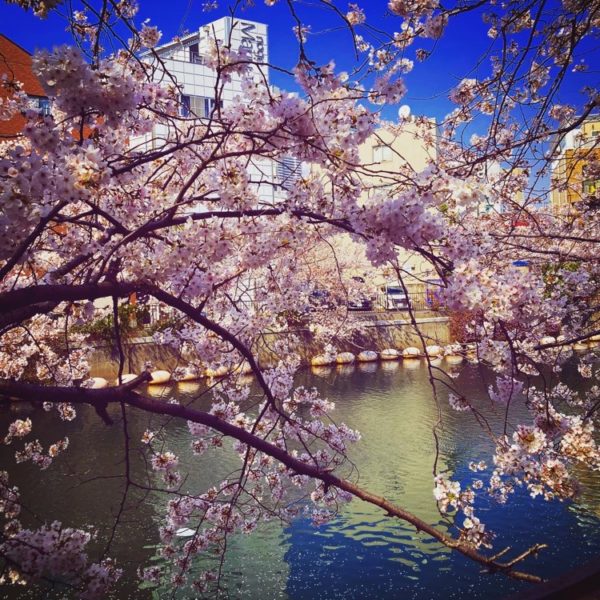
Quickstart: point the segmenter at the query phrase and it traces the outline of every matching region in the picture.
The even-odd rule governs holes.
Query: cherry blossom
[[[176,80],[151,58],[161,36],[157,26],[134,27],[138,4],[124,0],[105,7],[111,17],[97,22],[91,6],[74,7],[71,25],[77,44],[36,52],[32,67],[52,102],[49,116],[35,114],[19,84],[0,104],[0,119],[22,113],[27,121],[21,136],[1,142],[0,153],[0,388],[3,398],[38,401],[70,434],[41,444],[36,417],[15,420],[4,434],[18,462],[30,461],[44,470],[61,460],[77,430],[80,404],[90,404],[105,426],[123,427],[130,409],[186,421],[191,466],[174,452],[160,426],[129,436],[127,452],[141,451],[148,464],[147,483],[166,498],[158,535],[164,567],[140,566],[140,578],[209,595],[218,589],[220,572],[210,565],[200,573],[192,565],[199,556],[220,560],[231,534],[250,534],[272,517],[287,522],[303,513],[318,527],[331,520],[352,497],[372,504],[495,572],[531,582],[540,578],[515,567],[541,547],[522,550],[514,562],[503,562],[503,552],[484,553],[495,540],[476,508],[484,493],[504,504],[518,487],[546,500],[572,498],[578,491],[577,470],[600,467],[594,420],[600,402],[595,359],[575,354],[572,345],[598,336],[594,301],[599,295],[597,194],[585,192],[570,214],[550,214],[546,200],[551,191],[567,191],[551,177],[561,141],[594,114],[598,95],[587,87],[578,102],[562,103],[557,93],[568,65],[578,65],[580,45],[600,26],[596,3],[565,2],[539,17],[511,6],[490,5],[484,17],[491,51],[474,72],[460,73],[448,96],[454,107],[437,129],[421,115],[387,124],[385,105],[397,104],[406,94],[412,77],[455,19],[476,5],[446,9],[434,0],[393,0],[388,3],[389,33],[374,35],[363,6],[323,3],[349,31],[356,63],[340,73],[332,59],[314,60],[305,41],[312,26],[291,9],[289,23],[299,37],[299,63],[278,70],[296,92],[266,86],[267,66],[225,40],[208,40],[202,63],[215,74],[215,111],[207,116],[184,112]],[[466,314],[464,332],[446,351],[483,364],[492,374],[482,398],[465,396],[450,375],[443,380],[454,419],[476,419],[494,447],[493,456],[469,458],[472,481],[459,480],[452,473],[434,473],[433,493],[447,532],[361,487],[347,453],[362,435],[336,419],[336,406],[316,390],[297,386],[294,378],[302,365],[298,348],[308,337],[330,360],[362,331],[348,315],[347,300],[358,292],[350,274],[358,259],[335,248],[340,235],[350,237],[370,278],[390,272],[404,285],[403,252],[419,257],[436,280],[449,317]],[[143,393],[148,371],[131,383],[96,390],[90,369],[94,342],[89,328],[97,321],[93,301],[107,297],[121,374],[125,366],[121,308],[134,295],[151,297],[170,317],[153,336],[154,343],[169,345],[196,374],[207,373],[205,410],[170,399],[158,402]],[[0,475],[0,506],[5,518],[0,554],[10,563],[13,582],[47,579],[69,582],[85,597],[106,597],[121,572],[106,556],[88,560],[93,533],[54,522],[35,530],[22,526],[20,493],[4,471]],[[407,163],[390,170],[365,157],[364,145],[387,134],[406,135],[415,129],[415,142],[433,149],[420,170]],[[219,453],[231,447],[239,459],[238,471],[207,489],[183,489],[187,470],[206,452]],[[288,189],[274,182],[271,173],[290,159],[303,163],[297,179]],[[585,392],[559,380],[571,360],[590,383]],[[45,15],[56,3],[21,0],[17,4]],[[438,401],[440,369],[428,362],[433,394]],[[499,432],[486,426],[488,413],[503,416]],[[329,295],[328,306],[310,306],[315,292]],[[537,45],[534,57],[520,40],[530,32]],[[600,169],[591,156],[585,171],[593,180]],[[176,531],[184,526],[194,533],[179,545]],[[121,408],[121,423],[115,423],[108,405]],[[510,410],[517,404],[526,416],[516,422]],[[243,371],[253,372],[254,387],[243,381]],[[224,85],[236,81],[235,94],[225,94]],[[113,22],[132,32],[127,41]],[[440,405],[441,433],[446,410]]]

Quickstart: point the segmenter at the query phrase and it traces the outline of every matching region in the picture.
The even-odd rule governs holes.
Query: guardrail
[[[408,296],[409,306],[415,311],[423,310],[434,311],[440,311],[444,306],[437,292],[428,290],[415,292],[409,291]],[[375,301],[375,308],[379,310],[388,310],[388,295],[384,292],[378,292]]]
[[[410,307],[415,311],[442,311],[444,307],[437,294],[427,290],[413,292],[409,290],[408,297]],[[170,307],[152,301],[142,305],[147,312],[147,318],[139,325],[146,326],[155,326],[166,321],[173,316],[175,311]],[[379,291],[374,298],[373,307],[359,312],[371,312],[398,311],[403,312],[402,308],[388,308],[388,299],[386,293]],[[95,315],[96,319],[104,317],[112,313],[112,307],[96,308]],[[239,301],[238,304],[243,305],[247,308],[252,305],[252,301]],[[355,308],[353,312],[358,311]]]

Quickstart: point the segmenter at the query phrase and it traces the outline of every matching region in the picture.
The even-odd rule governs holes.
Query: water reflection
[[[315,529],[304,518],[284,527],[275,522],[265,524],[254,535],[232,537],[226,565],[226,580],[232,597],[247,599],[288,598],[292,600],[390,598],[501,598],[519,585],[500,576],[482,575],[478,567],[371,506],[355,500],[333,522]],[[467,460],[486,458],[491,444],[468,414],[451,411],[440,388],[440,407],[432,398],[426,366],[422,359],[315,368],[302,373],[297,383],[316,388],[336,404],[335,418],[360,431],[363,439],[349,454],[360,470],[360,484],[443,528],[432,494],[432,467],[436,451],[431,429],[442,416],[439,468],[466,485],[475,477],[466,467]],[[83,409],[74,423],[64,423],[53,413],[35,410],[36,435],[44,445],[68,434],[72,443],[68,453],[48,471],[42,472],[26,464],[17,466],[14,480],[33,511],[74,526],[100,520],[99,543],[107,539],[123,493],[123,427],[105,427],[92,410]],[[551,548],[530,568],[543,575],[555,575],[600,554],[600,485],[598,474],[582,473],[583,491],[578,503],[547,503],[529,498],[522,490],[504,509],[486,499],[478,510],[491,528],[502,532],[496,544],[499,549],[506,542],[522,549],[534,542],[550,543]],[[135,575],[138,566],[152,559],[157,541],[156,526],[163,516],[166,499],[159,491],[130,490],[125,514],[111,552],[125,571],[118,598],[150,598],[149,590],[139,590]],[[127,418],[130,439],[139,441],[145,429],[165,428],[168,448],[179,455],[184,471],[189,473],[185,488],[198,493],[239,468],[239,462],[228,444],[223,451],[210,451],[199,459],[190,452],[190,435],[184,422],[158,418],[132,410]],[[203,384],[192,382],[183,384],[148,387],[148,392],[166,400],[173,396],[207,409],[211,400],[200,392]],[[458,388],[488,406],[479,368],[465,364],[454,368]],[[145,479],[145,459],[136,452],[131,456],[131,467],[137,482],[154,485],[159,481]],[[14,448],[0,447],[0,460],[7,466]],[[525,408],[515,402],[510,419],[517,420]],[[120,407],[112,406],[109,413],[119,423]],[[7,411],[0,419],[4,429],[13,417]],[[19,597],[19,590],[7,590],[5,598]],[[173,590],[158,590],[160,599]],[[36,597],[52,597],[45,591]]]
[[[184,395],[189,396],[198,394],[202,388],[201,383],[197,381],[182,381],[177,383],[177,392]]]
[[[147,395],[157,398],[167,398],[171,396],[174,391],[174,386],[171,384],[156,384],[147,386]]]
[[[365,373],[374,373],[378,370],[379,366],[377,362],[361,362],[357,364],[357,368],[360,372]]]
[[[311,373],[316,376],[325,378],[327,377],[333,372],[334,368],[331,366],[311,366]]]
[[[352,375],[352,374],[355,370],[355,365],[353,364],[344,364],[342,365],[338,365],[336,370],[338,375],[343,376],[347,376]]]
[[[402,366],[407,369],[418,369],[421,367],[421,363],[422,361],[420,359],[406,358],[402,360]]]
[[[385,360],[387,361],[383,361],[380,365],[381,370],[385,372],[389,372],[390,373],[398,370],[400,366],[399,362],[395,360]]]

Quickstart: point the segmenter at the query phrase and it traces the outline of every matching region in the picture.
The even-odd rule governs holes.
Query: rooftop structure
[[[26,93],[30,100],[31,108],[39,110],[41,114],[47,113],[50,107],[48,98],[41,84],[33,72],[32,67],[32,57],[30,53],[0,33],[0,99],[9,98],[19,89]],[[26,121],[23,115],[18,114],[7,120],[0,120],[0,138],[11,137],[20,133],[25,125]]]
[[[240,52],[245,51],[249,59],[256,63],[264,63],[264,66],[254,67],[257,73],[265,83],[269,86],[268,53],[268,33],[266,24],[227,17],[223,17],[200,28],[195,32],[173,40],[154,49],[164,64],[164,69],[184,88],[183,97],[187,98],[190,106],[198,107],[197,117],[210,116],[206,108],[214,108],[215,87],[218,83],[215,71],[208,66],[206,58],[210,53],[213,44],[230,47],[232,51]],[[241,93],[241,78],[233,73],[230,81],[224,83],[221,95],[223,102],[231,101],[235,95]],[[158,76],[164,75],[163,69],[159,68]]]

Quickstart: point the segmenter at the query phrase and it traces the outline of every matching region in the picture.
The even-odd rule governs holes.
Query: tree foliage
[[[342,504],[356,498],[377,506],[490,569],[527,582],[540,579],[517,566],[541,547],[522,548],[512,558],[492,547],[492,536],[477,515],[477,497],[486,492],[505,503],[517,484],[548,500],[573,497],[578,486],[572,466],[600,467],[600,455],[594,439],[594,420],[600,401],[598,386],[582,394],[558,382],[559,373],[572,354],[571,344],[598,335],[598,214],[591,199],[566,216],[550,214],[551,165],[565,136],[582,125],[598,105],[597,90],[586,84],[576,105],[559,102],[563,81],[586,68],[579,56],[598,35],[599,2],[458,2],[447,8],[434,0],[389,1],[390,32],[373,29],[360,6],[321,1],[319,7],[333,12],[350,35],[357,68],[340,74],[333,63],[319,64],[310,54],[310,21],[288,1],[289,24],[298,34],[298,63],[290,72],[275,64],[299,92],[276,90],[265,85],[266,65],[227,44],[212,43],[204,63],[216,72],[215,111],[205,119],[184,113],[175,79],[160,65],[158,28],[145,23],[136,28],[138,7],[130,1],[108,1],[69,11],[75,45],[36,53],[33,66],[52,101],[51,115],[41,117],[30,109],[22,92],[3,100],[2,117],[24,110],[30,121],[20,136],[3,142],[0,161],[0,392],[7,402],[16,398],[39,402],[65,420],[74,420],[80,404],[90,404],[107,423],[106,405],[120,405],[125,454],[142,447],[156,483],[169,500],[160,534],[163,556],[172,559],[171,574],[149,566],[140,575],[153,583],[169,575],[174,586],[193,586],[198,594],[218,594],[220,560],[233,531],[251,532],[266,515],[292,519],[299,503],[287,501],[292,488],[301,490],[316,524],[331,518]],[[326,252],[335,261],[335,238],[343,233],[361,246],[372,269],[387,268],[400,283],[407,280],[398,252],[418,254],[441,283],[445,304],[459,315],[477,314],[468,336],[477,342],[477,356],[498,373],[489,394],[493,406],[506,414],[502,433],[488,432],[495,445],[492,478],[469,490],[439,472],[432,483],[440,511],[453,525],[448,533],[359,486],[345,452],[361,435],[329,417],[333,407],[315,391],[293,386],[299,363],[293,331],[276,342],[277,364],[259,365],[256,352],[270,328],[281,328],[281,315],[303,315],[323,347],[353,333],[345,309],[306,311],[318,271],[309,252]],[[226,369],[234,374],[206,392],[214,395],[211,411],[153,400],[142,392],[148,372],[121,386],[91,390],[89,372],[94,299],[112,297],[114,338],[121,348],[124,325],[118,304],[133,293],[147,295],[176,313],[178,325],[157,333],[157,341],[172,345],[195,368]],[[455,107],[433,134],[424,118],[413,118],[422,143],[437,149],[421,172],[406,163],[393,172],[361,158],[359,148],[383,127],[401,134],[408,122],[385,123],[381,110],[398,103],[406,91],[407,72],[423,68],[447,26],[471,11],[481,13],[491,42],[481,77],[462,79],[448,94]],[[0,478],[0,505],[5,516],[0,551],[13,580],[64,580],[87,597],[104,597],[120,573],[111,559],[87,557],[88,533],[56,523],[32,531],[20,522],[22,499],[6,471]],[[196,455],[230,438],[241,460],[237,475],[194,495],[180,493],[183,475],[177,456],[163,444],[160,431],[147,431],[142,441],[129,439],[127,415],[133,408],[186,420]],[[64,438],[45,448],[36,439],[36,419],[14,421],[4,441],[15,445],[18,462],[30,460],[45,470],[68,449]],[[308,167],[283,197],[269,200],[260,192],[274,185],[261,168],[294,156]],[[459,390],[451,390],[450,405],[485,424],[485,418]],[[321,289],[353,288],[341,269],[319,274]],[[196,556],[211,550],[218,567],[192,579],[189,568]],[[234,373],[244,363],[252,369],[261,393],[258,397]],[[531,420],[516,424],[509,419],[511,403],[527,401]],[[219,102],[230,79],[242,78],[242,92],[228,102]],[[185,525],[196,532],[182,548],[173,543],[175,530]],[[427,360],[432,387],[454,383]],[[44,15],[55,3],[17,2]],[[582,376],[593,377],[593,363],[585,358],[579,365]],[[136,483],[124,469],[125,493]],[[529,264],[527,269],[514,268],[515,255]],[[551,330],[561,337],[543,341]]]

